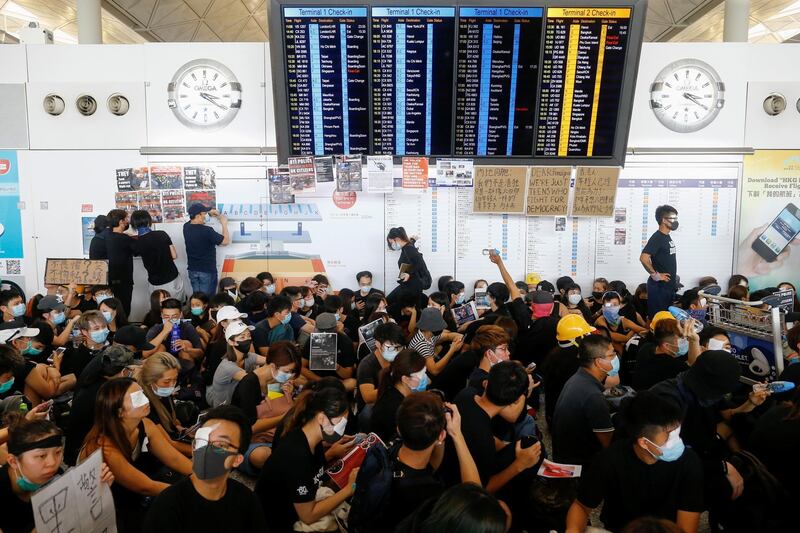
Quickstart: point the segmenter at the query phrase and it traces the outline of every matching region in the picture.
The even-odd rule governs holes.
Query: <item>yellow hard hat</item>
[[[595,328],[588,324],[582,315],[574,314],[568,314],[559,320],[557,327],[557,341],[570,341],[588,334],[594,332]]]
[[[662,320],[666,319],[670,319],[675,320],[674,316],[668,311],[658,311],[654,316],[650,323],[650,330],[653,331],[657,323]]]
[[[541,276],[537,273],[533,272],[526,274],[525,283],[528,285],[538,285],[538,284],[541,280]]]

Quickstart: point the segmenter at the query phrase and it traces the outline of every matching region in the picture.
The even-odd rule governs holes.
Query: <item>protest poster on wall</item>
[[[336,156],[336,172],[337,192],[362,191],[362,163],[361,156]]]
[[[183,180],[185,189],[216,189],[216,170],[211,167],[190,166],[190,167],[183,167]]]
[[[424,189],[428,187],[428,180],[429,160],[425,157],[402,157],[402,187],[410,189]]]
[[[528,168],[516,166],[476,166],[475,170],[472,212],[483,214],[497,213],[504,214],[520,214],[525,212]]]
[[[577,167],[572,212],[572,216],[585,216],[608,217],[613,216],[618,182],[621,168],[617,167]]]
[[[313,156],[303,156],[301,157],[289,157],[287,163],[290,179],[290,183],[293,193],[315,192],[316,188],[316,177],[315,162]]]
[[[393,156],[376,155],[378,156],[367,156],[367,167],[368,191],[372,193],[389,193],[393,192],[394,183],[393,182]]]
[[[531,216],[567,216],[568,209],[571,174],[571,167],[533,167],[530,172],[527,199],[527,206],[526,215]]]

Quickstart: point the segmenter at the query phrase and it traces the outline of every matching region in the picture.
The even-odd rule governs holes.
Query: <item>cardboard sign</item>
[[[109,285],[108,272],[108,260],[70,259],[72,258],[48,258],[46,263],[45,280],[45,284],[60,285],[67,285],[74,283],[81,285]]]
[[[621,169],[617,167],[578,167],[577,171],[572,212],[572,216],[596,216],[608,217],[613,216],[619,175]]]
[[[571,167],[533,167],[530,173],[527,200],[527,216],[548,216],[567,215],[570,187]]]
[[[473,213],[494,213],[507,214],[512,213],[521,214],[525,212],[528,168],[515,166],[476,166],[474,178]]]
[[[98,450],[80,464],[68,470],[62,475],[32,495],[31,500],[36,528],[37,532],[68,532],[85,533],[96,532],[117,533],[114,502],[110,487],[101,481],[102,451]]]

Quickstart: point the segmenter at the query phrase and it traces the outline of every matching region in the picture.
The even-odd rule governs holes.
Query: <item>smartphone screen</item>
[[[769,261],[773,261],[800,232],[800,220],[798,210],[792,203],[785,207],[766,229],[758,238],[753,248],[763,257]]]

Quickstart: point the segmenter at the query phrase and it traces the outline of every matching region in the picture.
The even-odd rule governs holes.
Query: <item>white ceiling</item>
[[[219,41],[258,42],[268,40],[265,0],[102,0],[103,12],[103,39],[105,43],[138,43],[148,41],[181,42],[215,42]],[[645,41],[722,41],[724,16],[724,0],[649,0]],[[54,30],[56,43],[77,43],[76,9],[74,0],[0,0],[0,42],[3,42],[4,32],[13,36],[5,42],[13,42],[18,29],[32,20],[38,20],[43,27]],[[800,0],[751,0],[750,27],[750,41],[759,43],[800,42]]]

